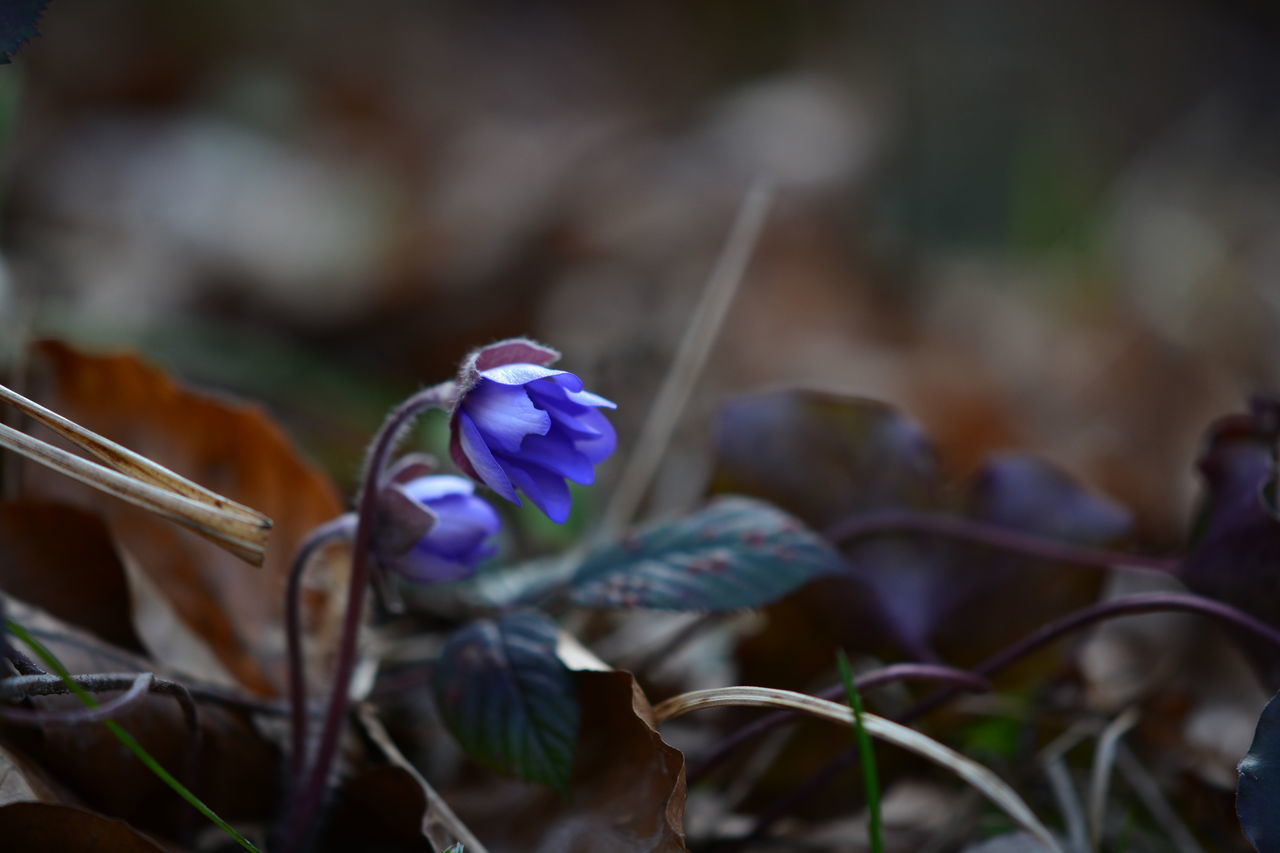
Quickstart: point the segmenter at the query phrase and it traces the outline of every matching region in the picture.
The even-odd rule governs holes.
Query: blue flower
[[[566,479],[584,485],[594,481],[594,466],[612,454],[616,444],[614,429],[598,408],[615,408],[615,403],[584,390],[581,380],[571,373],[546,367],[558,354],[527,340],[512,340],[481,349],[470,357],[459,380],[459,392],[451,420],[450,456],[463,471],[519,506],[519,490],[553,521],[561,524],[569,516],[570,496]]]
[[[434,582],[455,580],[471,576],[478,562],[496,553],[496,544],[493,540],[502,524],[495,510],[488,502],[474,494],[474,483],[464,478],[451,475],[431,475],[413,479],[398,486],[410,498],[427,508],[434,517],[434,522],[424,535],[391,562],[391,568],[411,580],[421,582]]]

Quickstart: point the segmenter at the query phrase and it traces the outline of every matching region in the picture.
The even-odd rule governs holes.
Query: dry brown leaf
[[[194,743],[178,702],[171,696],[152,693],[112,715],[165,768],[229,822],[270,821],[278,812],[283,764],[280,748],[259,732],[249,713],[198,694],[193,697],[199,722],[199,739]],[[37,727],[13,723],[0,724],[0,748],[6,751],[42,800],[85,806],[105,815],[126,819],[133,825],[167,839],[178,839],[204,826],[205,820],[122,746],[105,726],[93,723]],[[33,633],[75,674],[146,672],[146,662],[106,645],[11,597],[6,603],[9,616]],[[80,700],[67,694],[33,697],[34,710],[72,710],[82,708]]]
[[[0,590],[34,604],[66,622],[72,623],[119,647],[140,653],[144,650],[133,625],[125,571],[115,550],[109,531],[97,515],[67,505],[29,502],[4,502],[0,504]]]
[[[31,802],[19,802],[0,807],[0,838],[4,839],[5,849],[14,851],[37,850],[49,851],[72,850],[82,853],[164,853],[163,848],[122,821],[70,806]]]
[[[210,543],[155,516],[33,466],[24,470],[26,495],[63,500],[100,511],[126,561],[136,564],[174,612],[242,686],[261,695],[279,694],[284,683],[282,621],[283,586],[290,559],[299,541],[314,527],[338,515],[342,508],[333,485],[323,474],[300,458],[283,432],[261,409],[184,389],[162,371],[128,354],[91,357],[58,342],[44,341],[35,346],[36,374],[31,396],[49,408],[213,490],[267,514],[276,522],[262,569],[250,567]],[[334,557],[325,565],[312,567],[305,611],[310,636],[325,638],[335,623],[338,601],[314,584],[335,588],[344,560]],[[157,661],[177,666],[192,662],[173,660],[164,638],[141,632]],[[59,444],[46,432],[40,437]]]

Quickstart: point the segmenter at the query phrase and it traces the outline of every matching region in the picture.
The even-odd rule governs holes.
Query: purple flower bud
[[[412,581],[434,582],[455,580],[471,576],[477,563],[497,552],[493,538],[500,528],[500,521],[494,508],[485,500],[474,495],[474,484],[467,479],[451,475],[430,475],[411,480],[400,487],[411,498],[426,507],[436,517],[433,525],[409,548],[390,562],[391,568]]]
[[[565,480],[587,485],[594,480],[594,466],[609,456],[617,445],[613,427],[597,408],[615,408],[615,403],[584,390],[581,380],[576,375],[544,366],[558,357],[555,352],[527,340],[511,340],[480,349],[469,358],[458,381],[460,392],[452,415],[450,454],[463,471],[519,506],[518,489],[553,521],[561,524],[569,515],[570,494]]]

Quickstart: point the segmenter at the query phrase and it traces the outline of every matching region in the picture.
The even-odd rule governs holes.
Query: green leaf
[[[1275,807],[1280,800],[1280,702],[1276,695],[1268,703],[1261,714],[1249,752],[1239,764],[1236,809],[1242,829],[1257,850],[1263,853],[1280,850],[1280,811]]]
[[[683,519],[654,525],[590,553],[572,578],[573,601],[588,607],[643,608],[683,611],[719,611],[763,606],[785,595],[814,578],[841,570],[845,566],[839,554],[823,539],[794,518],[759,500],[728,496]]]
[[[434,690],[446,724],[471,757],[505,772],[564,790],[569,777],[580,722],[574,677],[557,657],[555,625],[540,612],[517,612],[494,619],[477,620],[454,633],[444,647],[434,682]]]

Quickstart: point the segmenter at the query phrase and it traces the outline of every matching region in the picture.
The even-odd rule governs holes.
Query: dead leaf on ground
[[[7,850],[74,850],[78,853],[165,853],[163,848],[122,821],[70,806],[31,802],[19,802],[0,807],[0,834]]]
[[[281,750],[260,732],[250,713],[198,695],[194,696],[199,724],[199,748],[193,763],[188,764],[191,737],[182,711],[174,697],[153,692],[113,715],[113,719],[137,739],[150,754],[223,818],[235,824],[242,821],[269,821],[278,813],[283,765]],[[94,723],[40,727],[3,722],[0,726],[0,745],[21,768],[39,767],[38,781],[46,778],[44,799],[84,806],[123,820],[165,839],[180,839],[204,826],[205,820],[122,746],[104,725]],[[107,645],[11,598],[6,601],[10,617],[32,632],[75,674],[150,672],[145,662]],[[83,707],[78,699],[66,694],[33,698],[35,710],[69,710]]]
[[[49,408],[217,492],[266,513],[275,522],[263,567],[255,568],[169,522],[55,474],[29,466],[23,471],[26,495],[65,501],[100,511],[126,561],[135,563],[184,624],[195,633],[242,686],[261,695],[278,694],[284,684],[282,620],[283,589],[289,562],[298,543],[312,528],[337,516],[343,509],[333,486],[323,474],[301,459],[279,427],[259,408],[184,389],[161,370],[127,354],[96,356],[82,354],[59,342],[45,341],[35,346],[36,373],[30,395]],[[334,589],[345,562],[334,555],[327,564],[312,567],[304,611],[310,637],[325,640],[335,628],[339,602],[327,590]],[[172,660],[176,646],[140,627],[143,639],[159,661],[200,673],[200,662]],[[41,437],[56,444],[48,432],[40,430]]]
[[[320,853],[341,853],[352,850],[373,851],[380,853],[433,853],[434,849],[423,830],[427,804],[426,795],[412,774],[400,767],[385,765],[367,767],[346,778],[337,792],[318,847]]]
[[[97,515],[66,505],[29,502],[0,502],[0,590],[41,607],[62,620],[76,625],[117,646],[142,654],[143,648],[133,626],[126,575],[106,526]]]

